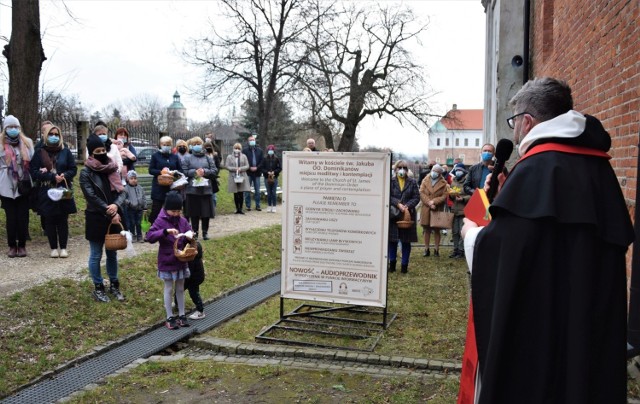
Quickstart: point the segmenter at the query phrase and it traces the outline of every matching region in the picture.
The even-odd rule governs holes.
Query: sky
[[[93,112],[114,103],[122,102],[142,94],[150,94],[171,105],[173,93],[179,91],[189,119],[208,121],[217,115],[227,117],[231,108],[223,109],[215,102],[203,102],[189,92],[196,86],[200,71],[184,62],[180,54],[187,39],[204,35],[212,22],[218,26],[224,23],[215,19],[217,6],[216,1],[162,0],[40,0],[43,44],[47,58],[43,65],[40,85],[46,89],[77,95],[85,106]],[[429,21],[428,29],[420,36],[423,47],[415,52],[416,59],[424,64],[428,82],[436,94],[432,100],[432,111],[444,114],[455,104],[461,109],[483,109],[485,42],[485,14],[480,0],[415,0],[403,2],[413,8],[418,16]],[[401,126],[393,119],[381,119],[370,117],[361,123],[358,133],[359,146],[389,147],[409,155],[427,154],[427,128],[416,130],[409,125]],[[0,46],[11,33],[11,0],[0,0]],[[0,77],[0,93],[7,97],[8,83]]]

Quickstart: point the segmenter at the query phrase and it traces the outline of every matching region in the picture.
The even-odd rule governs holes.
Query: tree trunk
[[[42,45],[40,30],[39,0],[12,0],[12,31],[9,44],[4,47],[3,54],[6,58],[9,74],[8,113],[19,118],[23,133],[35,140],[38,135],[38,98],[39,80],[42,64],[46,59]]]
[[[349,152],[353,151],[353,146],[355,142],[356,129],[358,124],[357,119],[355,122],[347,121],[344,128],[337,151],[345,152]]]

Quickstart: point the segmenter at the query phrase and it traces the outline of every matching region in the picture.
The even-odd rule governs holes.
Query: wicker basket
[[[105,236],[105,250],[121,250],[126,249],[127,245],[127,241],[126,236],[120,234],[120,232],[112,234],[110,232],[112,223],[110,223],[107,229],[107,233]],[[120,231],[125,230],[119,222],[118,225],[120,227]]]
[[[179,261],[184,262],[189,262],[194,260],[197,254],[197,243],[195,239],[190,239],[182,251],[178,249],[178,245],[179,237],[176,237],[174,244],[174,254]]]
[[[404,212],[404,215],[402,220],[396,222],[398,228],[403,229],[407,229],[411,228],[414,222],[411,220],[411,216],[410,209],[406,208]]]
[[[161,174],[157,176],[158,180],[158,184],[162,186],[170,186],[174,183],[174,179],[173,175],[169,174]]]

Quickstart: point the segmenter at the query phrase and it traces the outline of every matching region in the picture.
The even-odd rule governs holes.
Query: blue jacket
[[[258,146],[252,147],[247,146],[243,149],[242,153],[246,156],[250,167],[260,167],[264,157],[263,152]],[[251,177],[258,177],[262,176],[262,172],[259,169],[255,171],[247,170],[247,175]],[[253,162],[253,155],[255,152],[255,165]]]
[[[152,200],[164,202],[167,192],[170,191],[170,186],[162,186],[158,184],[157,178],[160,174],[162,169],[166,167],[170,170],[178,170],[179,172],[183,172],[179,156],[173,153],[166,155],[158,151],[152,155],[149,166],[148,172],[153,176],[151,194],[151,198]]]
[[[42,216],[62,215],[76,213],[77,209],[74,199],[63,199],[55,202],[49,198],[47,193],[50,188],[55,187],[66,188],[72,189],[73,180],[77,173],[77,167],[75,163],[75,158],[68,148],[64,146],[57,154],[55,161],[55,169],[58,175],[63,173],[67,182],[56,184],[55,179],[56,174],[50,171],[45,172],[40,172],[44,165],[42,159],[42,153],[48,153],[51,160],[53,161],[54,157],[54,153],[49,153],[43,148],[38,149],[31,160],[30,171],[33,180],[41,185],[35,188],[32,192],[38,192],[36,207],[38,214]]]

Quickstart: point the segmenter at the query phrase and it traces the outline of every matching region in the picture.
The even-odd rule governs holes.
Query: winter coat
[[[151,243],[159,242],[157,267],[159,271],[168,272],[182,270],[188,267],[188,263],[179,261],[176,257],[174,251],[174,245],[176,238],[171,234],[165,233],[165,230],[176,228],[180,233],[184,233],[192,229],[188,221],[183,216],[175,217],[171,216],[162,208],[156,219],[148,232],[146,233],[145,240]],[[183,249],[187,242],[186,237],[180,237],[178,243],[178,249]]]
[[[422,203],[421,212],[420,225],[425,226],[429,226],[430,222],[430,214],[431,210],[427,203],[432,200],[433,200],[436,206],[435,210],[443,211],[444,207],[448,195],[447,191],[448,185],[445,179],[441,175],[433,186],[431,183],[431,177],[427,176],[423,181],[420,187],[420,199]]]
[[[451,209],[455,216],[464,216],[464,209],[469,200],[471,196],[467,194],[465,194],[463,189],[465,178],[464,176],[459,180],[454,177],[451,183],[451,188],[457,187],[462,191],[458,196],[462,197],[462,201],[458,201],[454,195],[449,195],[449,199],[453,202]]]
[[[228,181],[228,193],[245,192],[250,191],[249,181],[247,171],[249,168],[249,164],[246,156],[241,153],[239,157],[239,165],[238,160],[233,154],[228,155],[226,161],[226,167],[229,172]],[[234,181],[235,173],[238,168],[239,173],[244,179],[243,183],[237,184]]]
[[[259,169],[266,180],[268,176],[268,172],[273,171],[276,179],[279,175],[282,170],[281,162],[278,157],[274,155],[270,156],[267,155],[263,160],[261,165],[260,165]]]
[[[0,143],[0,196],[15,199],[21,196],[17,189],[17,183],[14,179],[7,164],[4,145]],[[25,174],[28,174],[28,171],[24,170],[24,164],[18,164],[18,175],[20,179],[26,179]],[[29,152],[30,159],[32,158],[34,151],[32,140],[27,138],[27,148]],[[21,160],[19,147],[13,148],[16,152],[17,158]]]
[[[183,171],[189,179],[189,182],[186,188],[186,195],[212,195],[212,187],[211,183],[216,181],[218,171],[212,158],[203,154],[199,156],[195,154],[188,154],[183,160]],[[196,170],[201,167],[204,171],[204,178],[209,179],[209,185],[196,187],[194,186],[194,182],[196,175]]]
[[[464,187],[464,192],[469,195],[472,195],[474,191],[478,188],[483,188],[485,184],[480,184],[482,176],[483,169],[485,166],[483,162],[479,162],[469,168],[469,172],[465,178]]]
[[[260,167],[264,157],[263,152],[257,145],[253,147],[246,147],[242,150],[242,154],[244,154],[247,158],[248,163],[250,167]],[[248,170],[247,173],[250,177],[258,177],[262,175],[259,169],[255,171]],[[255,166],[253,163],[253,156],[255,153]]]
[[[406,177],[404,187],[401,191],[396,177],[391,179],[390,204],[396,206],[400,203],[404,204],[409,208],[411,215],[411,219],[413,223],[409,229],[399,229],[395,221],[390,221],[389,226],[389,242],[417,242],[416,219],[416,207],[420,201],[420,196],[417,182],[412,178]]]
[[[104,242],[106,232],[112,219],[106,212],[108,205],[115,204],[118,206],[118,212],[122,218],[121,222],[124,228],[124,220],[122,217],[122,208],[125,202],[126,196],[125,191],[119,192],[111,190],[108,175],[96,172],[85,166],[81,171],[79,179],[80,187],[86,200],[85,219],[85,238],[90,241],[100,242]],[[121,228],[115,224],[110,232],[114,233]]]
[[[147,202],[145,192],[143,187],[139,185],[132,186],[128,183],[125,187],[126,198],[125,202],[125,206],[129,209],[136,211],[141,211],[147,209]]]
[[[152,200],[157,201],[164,202],[166,195],[166,193],[170,191],[170,186],[161,186],[158,182],[157,177],[160,175],[163,168],[167,167],[169,170],[183,172],[179,156],[173,153],[163,154],[160,150],[152,155],[150,162],[148,171],[153,177],[152,181],[151,198]]]
[[[39,183],[39,186],[31,191],[38,193],[36,205],[37,214],[43,216],[66,215],[76,213],[77,210],[74,198],[54,201],[49,198],[47,193],[50,188],[67,188],[72,189],[73,178],[77,175],[77,168],[74,156],[67,147],[63,146],[61,150],[56,153],[47,152],[45,148],[40,148],[33,156],[30,166],[31,175],[33,180]],[[45,168],[42,158],[42,153],[47,153],[52,162],[55,166],[55,171],[42,172],[41,169]],[[55,175],[64,174],[65,181],[56,184]]]

